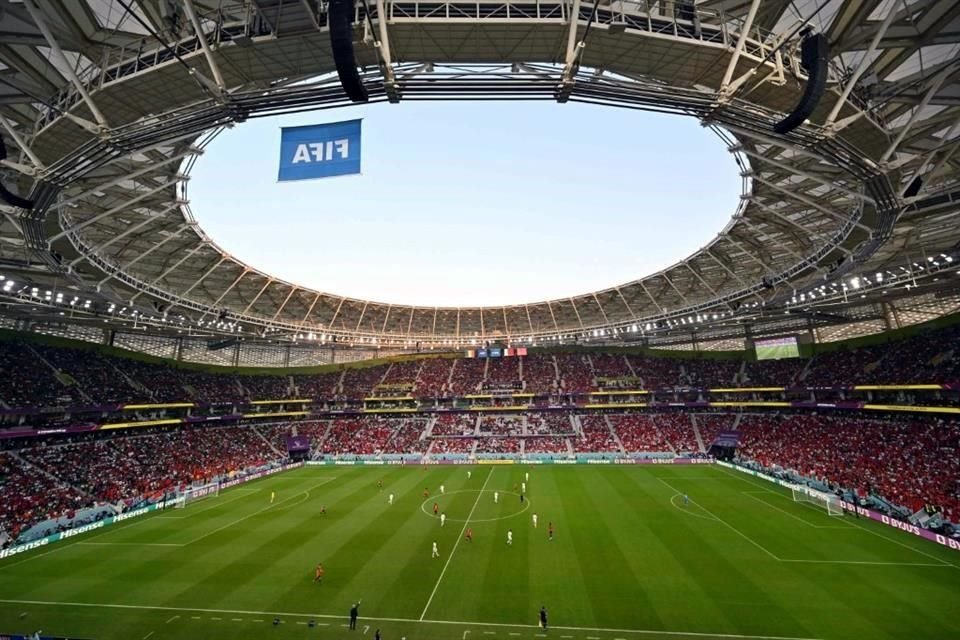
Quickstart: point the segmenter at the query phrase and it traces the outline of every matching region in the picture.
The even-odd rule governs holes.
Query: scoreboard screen
[[[754,343],[757,360],[778,359],[799,357],[799,350],[797,340],[795,336],[786,337],[758,340],[757,339]]]

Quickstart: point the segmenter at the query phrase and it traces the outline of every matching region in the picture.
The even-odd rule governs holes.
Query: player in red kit
[[[465,534],[465,538],[467,542],[472,542],[473,537],[472,528],[468,528]]]

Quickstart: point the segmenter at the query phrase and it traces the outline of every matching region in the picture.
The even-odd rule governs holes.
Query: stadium
[[[960,4],[953,0],[473,0],[0,0],[0,638],[142,639],[370,636],[376,640],[532,640],[960,638],[960,155]],[[360,136],[358,109],[455,102],[481,109],[512,102],[688,119],[718,140],[735,163],[739,197],[722,228],[672,265],[559,298],[533,290],[520,304],[408,305],[302,285],[230,253],[204,225],[210,213],[190,204],[198,166],[224,139],[274,117],[316,117],[314,129],[282,132],[279,181],[361,173],[350,153],[376,154]],[[594,124],[570,119],[568,135]],[[678,178],[675,193],[699,186]],[[353,181],[359,199],[370,179]]]

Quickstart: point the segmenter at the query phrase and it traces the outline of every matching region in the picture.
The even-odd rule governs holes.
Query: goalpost
[[[176,502],[175,508],[185,508],[188,504],[204,498],[219,496],[220,487],[219,483],[210,483],[203,485],[190,487],[181,492]]]
[[[805,487],[795,486],[791,489],[794,502],[801,502],[813,504],[825,510],[831,516],[844,516],[844,511],[838,497]]]

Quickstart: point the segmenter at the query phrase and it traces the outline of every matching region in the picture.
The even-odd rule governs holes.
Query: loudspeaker
[[[28,210],[32,209],[35,203],[31,200],[19,196],[11,192],[0,182],[0,200],[11,206]],[[7,156],[6,146],[2,139],[0,139],[0,160],[5,160]]]
[[[829,58],[829,44],[826,37],[822,34],[815,34],[804,39],[801,46],[801,64],[808,74],[808,79],[803,94],[794,110],[785,118],[774,125],[773,132],[780,134],[786,134],[802,124],[813,112],[824,92],[827,78],[827,65]]]
[[[335,65],[341,84],[347,96],[354,102],[368,102],[368,94],[360,78],[355,58],[353,44],[352,23],[354,8],[354,0],[330,0],[328,8],[328,18],[331,47]]]
[[[921,176],[916,176],[910,183],[904,191],[902,195],[903,198],[911,198],[917,196],[923,184],[923,180]]]

